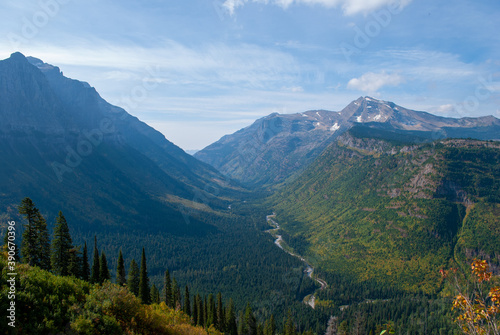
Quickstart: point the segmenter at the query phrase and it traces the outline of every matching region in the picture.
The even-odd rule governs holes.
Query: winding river
[[[266,231],[276,238],[274,243],[280,248],[289,254],[300,259],[304,263],[306,268],[305,268],[304,272],[307,273],[308,277],[320,284],[320,289],[318,290],[323,290],[327,287],[327,283],[322,279],[313,277],[314,269],[302,256],[293,253],[283,248],[282,243],[284,243],[282,236],[278,234],[280,227],[278,223],[274,220],[275,214],[265,216],[267,223],[275,228]],[[315,307],[315,299],[316,301],[315,293],[314,293],[304,298],[304,302],[310,306],[314,309]]]

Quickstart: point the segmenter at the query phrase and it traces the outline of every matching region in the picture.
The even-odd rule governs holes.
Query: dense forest
[[[245,306],[239,308],[231,298],[225,300],[221,292],[204,294],[193,289],[194,285],[182,285],[167,267],[164,271],[161,284],[150,283],[149,267],[144,246],[140,251],[140,260],[125,260],[121,248],[116,258],[114,271],[110,271],[108,259],[115,259],[100,249],[99,241],[94,237],[92,245],[74,246],[65,216],[59,212],[51,238],[44,218],[30,198],[25,198],[19,207],[19,212],[25,219],[21,247],[16,244],[17,224],[11,221],[4,235],[4,246],[0,261],[2,271],[1,308],[8,311],[14,300],[14,317],[10,323],[2,323],[2,333],[31,334],[64,333],[93,334],[192,334],[271,335],[320,334],[324,332],[328,334],[378,334],[383,332],[417,334],[460,334],[452,309],[452,295],[438,297],[394,291],[390,286],[386,287],[375,284],[353,285],[342,276],[336,277],[328,273],[317,273],[329,282],[330,290],[318,291],[319,302],[314,310],[299,302],[307,292],[296,295],[295,303],[279,306],[285,313],[266,317],[260,306],[249,298]],[[486,303],[490,308],[496,308],[500,303],[494,294],[500,294],[500,289],[492,286],[498,281],[494,278],[489,286],[492,290]],[[492,321],[496,319],[499,311],[492,309]],[[490,269],[485,265],[482,274]],[[13,277],[16,284],[9,284]],[[13,333],[11,325],[17,325]]]
[[[287,334],[310,333],[311,323],[303,325],[295,321],[293,312],[265,315],[266,307],[279,310],[281,304],[294,307],[292,300],[279,296],[273,297],[275,306],[269,307],[270,302],[254,303],[252,291],[248,289],[248,302],[241,308],[230,299],[225,300],[220,292],[204,294],[196,290],[196,285],[184,285],[165,267],[161,284],[151,283],[145,249],[141,250],[140,262],[132,258],[127,266],[121,248],[116,258],[114,271],[110,271],[110,256],[100,249],[98,239],[94,236],[92,253],[86,241],[83,246],[74,246],[68,224],[62,212],[58,213],[51,240],[46,220],[30,198],[24,198],[18,210],[24,218],[21,247],[16,244],[17,225],[12,220],[4,235],[4,250],[1,257],[2,279],[2,309],[7,310],[10,303],[8,299],[10,287],[8,280],[13,269],[17,272],[15,278],[15,314],[14,323],[17,334],[41,334],[65,332],[70,330],[85,334],[193,334],[197,333],[256,334],[270,335],[280,332]],[[2,323],[2,333],[9,333],[9,325]],[[256,282],[254,287],[258,289],[260,284]]]
[[[472,278],[466,275],[473,257],[485,258],[495,274],[499,265],[497,231],[498,149],[481,147],[481,142],[437,144],[423,144],[407,152],[405,144],[390,143],[387,147],[396,146],[401,154],[384,155],[376,151],[388,144],[357,137],[332,147],[298,179],[294,180],[270,197],[257,193],[246,201],[234,201],[228,211],[203,217],[204,230],[198,233],[132,234],[108,233],[105,228],[93,233],[74,227],[61,211],[48,221],[30,198],[25,198],[17,208],[18,216],[4,231],[4,252],[2,258],[2,308],[9,306],[9,268],[16,267],[16,321],[18,334],[41,334],[73,331],[84,334],[156,334],[210,333],[271,335],[278,334],[379,334],[383,332],[402,334],[460,334],[464,328],[457,311],[457,291],[466,286],[469,297]],[[276,247],[265,218],[275,209],[286,253]],[[313,278],[308,278],[304,261],[294,255],[304,255],[315,266]],[[485,304],[496,318],[497,302],[489,295]],[[302,301],[312,295],[315,299],[314,309]],[[412,186],[417,177],[426,179],[423,187]],[[485,289],[493,289],[499,279],[494,276]],[[314,278],[321,278],[328,286],[320,288]],[[401,190],[397,196],[383,196],[395,189]],[[454,276],[443,276],[454,267]],[[397,266],[402,259],[407,268]],[[7,324],[1,331],[8,334]]]

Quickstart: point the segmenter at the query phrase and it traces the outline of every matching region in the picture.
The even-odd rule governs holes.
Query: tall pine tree
[[[68,274],[69,276],[73,276],[76,278],[82,278],[82,259],[81,254],[79,250],[79,248],[73,247],[73,248],[69,250],[69,255]]]
[[[167,306],[172,307],[172,282],[171,282],[169,270],[167,269],[165,273],[164,282],[164,294],[163,299]]]
[[[246,332],[246,334],[252,335],[256,335],[257,331],[257,322],[249,303],[248,302],[246,309],[245,308],[244,321],[244,325]]]
[[[120,248],[117,264],[116,279],[116,284],[123,286],[126,284],[126,276],[124,262],[122,251]]]
[[[159,304],[160,302],[160,296],[159,291],[154,283],[151,288],[151,294],[150,292],[151,298],[151,303],[155,304]]]
[[[94,284],[99,283],[101,282],[100,277],[100,261],[99,252],[97,246],[97,240],[95,235],[94,242],[94,251],[92,269],[91,273],[90,282]]]
[[[178,302],[177,292],[179,288],[176,280],[175,277],[174,277],[172,281],[172,299],[171,304],[172,308],[177,309],[178,309],[178,303],[180,304],[179,300]]]
[[[198,325],[198,295],[194,295],[193,299],[192,318],[193,321],[195,325]]]
[[[50,242],[49,231],[48,233],[47,224],[45,218],[38,212],[36,216],[35,223],[36,239],[37,261],[35,265],[39,266],[42,270],[50,270],[51,268]]]
[[[217,300],[216,319],[217,317],[216,327],[219,331],[224,332],[225,330],[225,323],[226,325],[225,319],[225,315],[224,308],[222,300],[222,294],[219,292],[217,295]]]
[[[128,273],[127,286],[130,292],[137,296],[139,295],[139,269],[137,264],[135,260],[133,258],[132,260],[129,269]]]
[[[141,263],[140,269],[139,290],[139,297],[141,300],[143,304],[150,304],[151,302],[150,289],[149,284],[149,280],[147,270],[145,251],[144,247],[142,250]]]
[[[269,319],[265,321],[264,331],[264,335],[274,335],[276,331],[276,326],[273,313]]]
[[[238,330],[236,320],[236,315],[233,300],[231,299],[230,298],[229,303],[226,315],[226,327],[225,332],[230,335],[238,335]]]
[[[88,254],[87,245],[85,241],[84,246],[84,248],[82,258],[82,263],[81,278],[86,281],[89,281],[90,277],[90,270],[88,258]]]
[[[197,302],[198,317],[197,318],[197,325],[204,326],[205,324],[205,315],[204,302],[200,295],[198,293],[197,297],[198,301]]]
[[[108,280],[109,282],[110,278],[111,280],[109,270],[107,264],[107,260],[104,252],[101,253],[100,264],[99,278],[101,285],[104,281]]]
[[[24,262],[30,265],[39,267],[45,270],[50,270],[50,239],[47,227],[46,221],[35,206],[33,202],[30,198],[24,198],[18,208],[20,214],[24,216],[28,223],[24,225],[25,229],[22,236],[21,253]]]
[[[36,265],[36,236],[35,222],[38,211],[33,202],[30,198],[24,198],[18,208],[19,214],[23,215],[27,222],[27,224],[24,224],[24,231],[22,235],[21,251],[21,255],[24,263],[31,265]]]
[[[183,310],[186,315],[191,316],[191,312],[190,295],[189,290],[187,285],[186,284],[185,290],[185,294]]]
[[[58,216],[56,220],[56,224],[54,228],[54,236],[52,241],[51,250],[51,263],[53,274],[65,276],[69,274],[69,267],[71,259],[70,251],[73,247],[68,225],[63,213],[59,210]]]
[[[286,320],[284,326],[284,335],[295,335],[297,334],[294,320],[292,314],[291,310],[288,310]]]
[[[209,294],[207,302],[207,315],[206,326],[209,327],[212,325],[216,326],[216,314],[215,301],[213,295],[214,294]]]
[[[244,318],[244,315],[242,310],[239,311],[238,322],[238,329],[237,334],[244,334],[246,335],[248,332]]]

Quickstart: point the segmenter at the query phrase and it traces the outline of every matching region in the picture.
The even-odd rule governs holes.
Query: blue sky
[[[170,140],[184,149],[200,149],[227,134],[249,125],[256,119],[274,112],[293,113],[314,109],[340,110],[353,100],[366,95],[394,102],[405,107],[455,117],[490,115],[500,116],[500,2],[496,0],[473,1],[381,0],[198,0],[179,1],[42,0],[38,1],[1,1],[0,6],[0,59],[7,58],[15,50],[60,67],[66,76],[89,82],[107,101],[120,106],[160,131]]]

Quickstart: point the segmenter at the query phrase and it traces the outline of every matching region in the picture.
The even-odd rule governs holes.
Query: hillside
[[[0,127],[1,156],[6,163],[2,165],[2,176],[0,183],[4,191],[0,199],[0,205],[7,208],[15,204],[28,193],[46,208],[53,210],[63,207],[71,207],[76,212],[67,214],[74,221],[85,216],[88,224],[116,227],[125,224],[133,227],[139,223],[171,231],[185,231],[184,220],[179,211],[183,206],[201,208],[202,196],[211,202],[211,207],[226,208],[228,204],[204,190],[215,189],[228,195],[237,188],[213,168],[195,159],[170,142],[161,134],[120,108],[110,105],[88,84],[64,77],[58,68],[32,58],[28,59],[39,67],[34,66],[22,55],[17,53],[0,63],[0,116],[3,121]],[[172,218],[167,226],[163,221],[162,217]]]
[[[373,131],[370,127],[359,125],[340,137],[321,154],[299,177],[269,199],[275,211],[286,241],[298,252],[318,267],[318,273],[334,282],[341,276],[353,284],[362,283],[374,287],[406,292],[423,292],[431,294],[439,292],[442,282],[438,270],[465,264],[465,260],[480,255],[497,265],[500,246],[499,214],[500,208],[500,143],[454,139],[422,144],[393,140],[394,133],[378,131],[376,139],[372,135]],[[327,291],[321,298],[333,297]]]
[[[182,312],[166,306],[164,302],[159,304],[145,305],[124,287],[107,282],[102,285],[94,285],[77,278],[57,276],[47,271],[24,264],[17,264],[16,290],[16,298],[12,300],[6,298],[9,293],[9,286],[7,280],[13,278],[8,275],[6,257],[3,251],[0,257],[0,266],[2,283],[1,292],[5,298],[1,299],[1,306],[4,311],[10,308],[9,302],[14,301],[15,317],[12,328],[5,322],[0,323],[0,331],[4,334],[42,334],[61,333],[88,334],[167,334],[171,335],[194,334],[222,334],[213,328],[207,330],[202,327],[194,325],[190,317]]]
[[[320,110],[294,114],[272,114],[256,121],[251,125],[233,134],[224,137],[195,154],[195,157],[213,166],[226,175],[249,186],[271,186],[282,182],[292,175],[300,172],[319,155],[331,143],[339,136],[356,125],[363,124],[377,131],[392,131],[395,136],[411,136],[418,142],[426,142],[447,137],[474,138],[486,140],[499,138],[500,130],[500,120],[492,116],[473,118],[463,118],[459,119],[440,117],[424,112],[411,110],[397,105],[391,102],[379,100],[368,97],[361,97],[338,112]]]
[[[2,235],[8,219],[24,224],[18,213],[18,205],[24,197],[30,197],[46,219],[51,230],[58,212],[64,213],[76,245],[90,244],[96,235],[109,259],[109,266],[113,274],[116,267],[116,258],[121,247],[125,258],[139,260],[140,256],[137,245],[145,246],[150,262],[151,280],[160,287],[163,273],[168,268],[181,285],[190,282],[195,293],[220,292],[233,299],[239,308],[248,302],[261,302],[260,313],[268,315],[282,304],[293,299],[302,282],[302,263],[283,253],[274,255],[275,248],[270,237],[254,228],[261,220],[265,224],[265,213],[240,214],[228,209],[231,204],[238,203],[240,198],[249,196],[248,192],[210,166],[197,160],[167,140],[163,135],[120,108],[107,103],[89,84],[64,77],[60,69],[35,58],[27,58],[16,52],[8,59],[0,61],[0,126],[0,214]],[[268,295],[273,289],[278,297],[274,303],[269,303]],[[287,278],[287,284],[267,279],[283,276]]]

